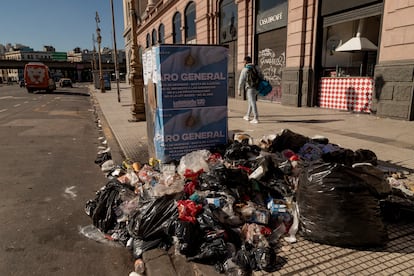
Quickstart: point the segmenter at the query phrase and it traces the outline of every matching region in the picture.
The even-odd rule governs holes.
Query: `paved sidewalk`
[[[258,106],[260,117],[260,123],[255,125],[241,119],[245,113],[247,102],[229,98],[228,107],[228,118],[229,132],[240,132],[247,133],[255,139],[259,139],[266,135],[279,133],[283,129],[289,129],[295,132],[311,137],[317,135],[322,135],[328,138],[331,142],[353,150],[360,149],[369,149],[375,152],[380,160],[389,162],[407,169],[413,172],[414,166],[414,121],[403,121],[377,117],[373,115],[318,108],[301,108],[289,107],[278,104],[259,101]],[[112,83],[112,89],[103,93],[90,86],[90,91],[98,103],[115,136],[118,141],[125,156],[137,161],[148,162],[147,143],[147,122],[128,122],[132,117],[131,113],[132,99],[131,91],[126,83],[120,83],[120,102],[118,102],[116,85]]]
[[[228,116],[229,132],[240,132],[247,133],[257,140],[265,135],[276,134],[282,129],[288,129],[306,136],[322,135],[329,138],[330,142],[352,149],[369,149],[375,152],[380,161],[385,161],[384,166],[397,167],[414,176],[414,122],[403,121],[377,117],[372,115],[317,108],[296,108],[283,106],[279,104],[263,102],[258,102],[258,107],[260,114],[260,123],[256,125],[250,124],[242,119],[247,103],[241,100],[229,99],[228,110]],[[368,250],[357,250],[317,244],[298,238],[298,242],[294,244],[288,244],[282,241],[277,255],[286,261],[285,265],[271,275],[414,275],[414,268],[412,264],[414,257],[414,221],[401,224],[392,224],[387,227],[390,240],[384,248]],[[113,82],[112,90],[102,93],[90,86],[90,90],[94,100],[105,118],[123,153],[124,157],[145,163],[149,157],[147,151],[147,129],[146,122],[127,122],[131,117],[131,91],[127,84],[121,82],[120,89],[120,104],[117,100],[117,91],[116,86]],[[147,262],[147,275],[156,275],[162,267],[169,269],[178,268],[169,262],[168,255],[154,251],[148,255],[158,255]],[[214,270],[198,265],[187,266],[187,272],[177,274],[196,275],[215,275]],[[254,275],[270,275],[263,272],[255,272]],[[169,275],[175,275],[170,271]]]

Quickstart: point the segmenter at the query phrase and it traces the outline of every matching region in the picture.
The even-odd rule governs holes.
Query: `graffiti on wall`
[[[264,76],[267,80],[269,80],[273,87],[273,91],[264,97],[260,97],[267,100],[280,102],[281,98],[282,88],[281,90],[282,71],[285,66],[286,62],[286,55],[284,50],[277,54],[273,49],[269,48],[265,48],[258,51],[258,64],[261,69]]]

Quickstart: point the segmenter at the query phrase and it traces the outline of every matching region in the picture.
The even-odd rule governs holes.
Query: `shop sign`
[[[273,8],[269,9],[265,11],[259,11],[257,15],[256,22],[256,32],[257,34],[268,31],[276,29],[287,26],[288,4],[289,3],[285,2]]]

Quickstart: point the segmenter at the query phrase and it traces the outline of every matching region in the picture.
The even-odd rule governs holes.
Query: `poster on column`
[[[155,105],[153,121],[154,129],[153,142],[155,150],[155,157],[163,162],[168,162],[172,160],[178,160],[184,155],[192,151],[202,149],[210,150],[227,143],[228,136],[227,131],[227,90],[228,86],[227,77],[228,49],[222,46],[214,45],[168,45],[164,44],[154,47],[153,81],[157,84],[152,101]]]

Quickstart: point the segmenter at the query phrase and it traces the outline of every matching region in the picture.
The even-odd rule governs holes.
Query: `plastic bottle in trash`
[[[142,259],[140,258],[138,259],[136,259],[134,264],[134,268],[135,272],[140,273],[138,274],[143,274],[145,271],[145,265]]]

